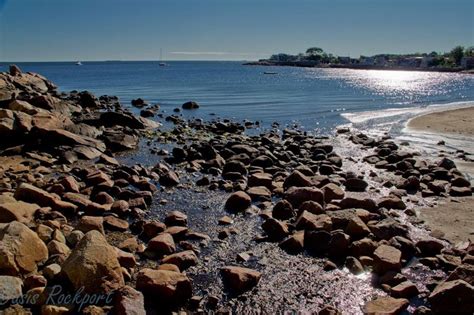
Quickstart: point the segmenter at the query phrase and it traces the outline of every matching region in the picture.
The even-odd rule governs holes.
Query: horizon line
[[[13,63],[11,64],[18,63],[54,63],[69,62],[74,63],[80,61],[81,63],[90,62],[159,62],[190,62],[203,61],[207,62],[208,61],[213,62],[211,61],[218,62],[241,62],[254,61],[258,61],[258,59],[231,59],[227,60],[221,59],[181,59],[157,60],[152,60],[130,59],[131,60],[123,59],[113,59],[109,60],[50,60],[48,61],[44,60],[30,61],[32,60],[26,61],[1,61],[0,59],[0,64]]]

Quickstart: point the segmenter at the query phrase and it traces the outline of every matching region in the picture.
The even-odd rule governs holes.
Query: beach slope
[[[408,122],[408,127],[415,130],[433,132],[443,134],[448,133],[469,136],[474,135],[474,107],[470,107],[464,108],[430,113],[425,115],[419,116],[414,118]]]

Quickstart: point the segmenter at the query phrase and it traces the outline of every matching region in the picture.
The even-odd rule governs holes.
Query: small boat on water
[[[78,62],[76,62],[77,67],[78,66],[82,66],[82,64],[79,60]]]
[[[275,72],[264,72],[264,74],[269,75],[275,75],[279,73]]]
[[[163,67],[165,66],[169,66],[164,62],[162,60],[162,49],[160,49],[160,59],[159,66]]]

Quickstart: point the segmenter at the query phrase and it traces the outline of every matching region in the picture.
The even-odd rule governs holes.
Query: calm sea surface
[[[199,111],[184,114],[211,120],[211,113],[227,118],[261,120],[265,126],[277,121],[283,125],[298,123],[304,129],[328,132],[336,126],[347,123],[372,125],[389,123],[419,112],[429,105],[454,103],[474,101],[474,76],[449,73],[331,69],[244,66],[239,62],[169,62],[167,67],[159,67],[157,62],[83,62],[82,67],[70,62],[52,63],[17,63],[25,71],[38,72],[56,83],[62,91],[79,90],[89,90],[98,95],[118,95],[124,104],[130,104],[131,99],[141,97],[152,103],[159,103],[166,112],[171,113],[174,108],[189,100],[197,101],[202,107]],[[8,64],[1,64],[0,71],[6,71]],[[267,70],[278,74],[263,74]]]

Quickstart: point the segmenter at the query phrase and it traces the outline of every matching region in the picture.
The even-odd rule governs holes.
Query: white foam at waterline
[[[452,109],[456,109],[474,106],[474,101],[462,101],[460,102],[456,102],[441,104],[434,104],[422,107],[414,107],[392,108],[380,110],[367,111],[351,113],[342,113],[341,116],[345,118],[351,122],[356,124],[365,122],[370,120],[391,117],[405,115],[417,115],[426,114],[434,112],[447,110]]]

